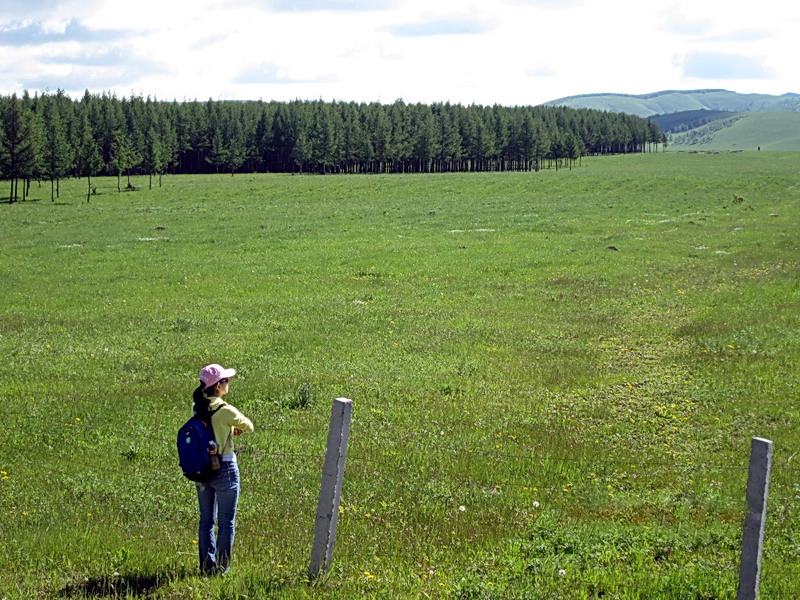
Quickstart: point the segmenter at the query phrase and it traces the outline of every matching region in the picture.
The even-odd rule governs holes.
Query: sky
[[[800,34],[800,3],[774,0],[740,3],[723,0],[138,0],[0,0],[0,95],[62,90],[75,99],[85,93],[148,96],[161,100],[327,100],[392,103],[401,97],[405,102],[520,105],[534,105],[572,95],[599,93],[645,94],[658,91],[721,88],[743,93],[800,93],[796,59]]]

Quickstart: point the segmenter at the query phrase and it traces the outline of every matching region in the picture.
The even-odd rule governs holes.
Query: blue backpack
[[[216,409],[208,413],[207,420],[195,415],[189,419],[179,430],[177,437],[177,443],[179,463],[185,477],[196,482],[206,482],[211,480],[217,471],[212,466],[212,450],[216,449],[217,445],[211,424],[211,416],[226,404],[223,404]]]

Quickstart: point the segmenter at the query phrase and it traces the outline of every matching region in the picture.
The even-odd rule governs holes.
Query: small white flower
[[[539,508],[540,504],[538,501],[534,501],[532,505],[534,509],[535,508]]]
[[[466,507],[464,505],[460,505],[458,509],[459,509],[460,512],[464,512],[466,511]]]
[[[565,576],[566,574],[566,570],[562,569],[561,568],[558,572],[559,575],[561,576]]]

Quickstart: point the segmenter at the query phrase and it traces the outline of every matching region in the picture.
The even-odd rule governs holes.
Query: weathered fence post
[[[352,411],[352,400],[344,398],[336,398],[333,402],[331,419],[327,442],[327,449],[323,469],[310,566],[310,573],[312,578],[329,569],[331,563],[339,514],[339,508]]]
[[[737,600],[756,600],[758,595],[763,544],[766,518],[767,502],[772,456],[772,441],[760,438],[752,438],[748,480],[746,493],[747,511],[744,522]]]

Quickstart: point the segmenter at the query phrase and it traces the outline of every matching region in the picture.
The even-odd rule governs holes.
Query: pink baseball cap
[[[222,379],[232,377],[236,374],[236,370],[231,368],[227,370],[218,364],[210,364],[201,369],[199,376],[200,381],[207,387],[212,386]]]

